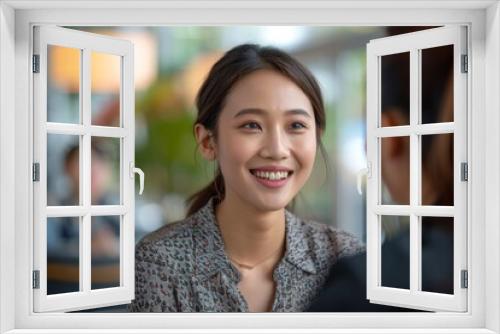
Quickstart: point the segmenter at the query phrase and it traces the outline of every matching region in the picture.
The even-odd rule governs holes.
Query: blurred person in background
[[[72,267],[79,267],[80,225],[77,218],[69,217],[57,218],[56,223],[47,224],[48,287],[49,293],[54,293],[70,291],[78,291],[79,277],[65,276],[64,272]],[[91,247],[92,265],[96,266],[100,264],[119,266],[120,246],[120,225],[119,216],[92,216],[91,221]],[[92,205],[106,205],[119,203],[119,198],[108,192],[108,184],[113,171],[110,154],[104,146],[92,140],[91,153],[91,199]],[[80,193],[80,186],[79,145],[70,146],[64,156],[64,170],[69,180],[70,195],[60,201],[63,206],[79,203]],[[119,279],[113,273],[112,277],[101,277],[99,282],[93,278],[93,288],[99,288],[119,285]]]

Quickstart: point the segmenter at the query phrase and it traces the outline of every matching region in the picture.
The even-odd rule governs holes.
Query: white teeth
[[[270,172],[258,171],[254,171],[254,175],[255,175],[260,178],[263,178],[273,180],[277,180],[284,179],[288,177],[289,172],[284,171],[282,172]]]

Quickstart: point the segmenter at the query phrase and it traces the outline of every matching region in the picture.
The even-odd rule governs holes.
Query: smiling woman
[[[201,124],[197,124],[195,128],[198,140],[202,142],[203,154],[205,158],[217,158],[224,179],[230,188],[226,188],[227,201],[237,199],[251,203],[256,210],[274,212],[286,206],[298,192],[310,175],[316,154],[316,147],[322,125],[319,123],[317,136],[313,109],[306,94],[292,81],[278,72],[268,69],[258,69],[235,83],[226,99],[224,106],[218,120],[216,140],[211,137],[211,142],[205,143],[207,129]],[[286,171],[293,172],[283,185],[283,189],[268,191],[259,187],[260,184],[273,185],[261,177],[266,175],[259,174],[260,178],[254,178],[249,172],[253,170],[257,172]],[[241,204],[234,202],[227,205],[233,207]],[[246,107],[259,107],[251,109],[241,109]],[[303,112],[296,115],[299,108]],[[229,196],[233,191],[235,196]]]
[[[306,310],[324,282],[331,267],[339,258],[361,252],[365,246],[351,235],[327,225],[298,218],[288,207],[311,175],[318,145],[322,149],[321,136],[325,128],[325,114],[320,88],[310,71],[285,52],[275,48],[244,44],[231,49],[214,65],[200,89],[196,100],[198,113],[193,130],[203,158],[219,163],[214,181],[190,198],[191,205],[186,219],[166,226],[149,234],[140,241],[136,249],[136,296],[129,309],[138,312],[263,312],[267,311],[298,312]]]

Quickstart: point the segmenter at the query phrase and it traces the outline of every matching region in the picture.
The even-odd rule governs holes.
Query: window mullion
[[[425,206],[419,205],[415,207],[406,205],[375,205],[372,210],[374,214],[381,215],[394,215],[392,216],[404,215],[408,216],[412,214],[419,216],[448,217],[453,217],[456,211],[455,207],[451,206]]]
[[[455,129],[455,122],[444,122],[442,123],[416,124],[413,126],[406,125],[400,126],[395,126],[379,128],[375,129],[375,135],[382,138],[389,137],[403,136],[407,136],[413,133],[420,135],[430,135],[437,134],[454,133]]]
[[[46,209],[46,216],[49,217],[82,217],[86,212],[85,208],[82,206],[48,206]]]
[[[87,292],[91,291],[91,214],[90,210],[91,204],[91,137],[90,133],[91,115],[91,81],[90,72],[91,66],[90,49],[83,49],[82,57],[81,74],[82,81],[81,85],[82,89],[81,96],[81,110],[82,123],[85,130],[83,137],[83,143],[82,147],[83,157],[80,161],[80,169],[82,174],[80,188],[83,189],[83,205],[85,213],[82,219],[80,238],[80,281],[83,287],[82,291]]]
[[[127,131],[126,130],[122,128],[118,128],[101,126],[97,126],[93,125],[95,126],[90,126],[88,130],[92,136],[102,137],[113,138],[122,138],[126,136],[127,135]]]
[[[47,132],[51,134],[72,135],[82,135],[86,132],[83,126],[79,124],[73,124],[61,123],[53,122],[49,122],[46,124]],[[80,107],[81,105],[81,87],[80,89]]]
[[[420,228],[419,219],[414,210],[419,205],[419,177],[420,173],[419,154],[419,137],[416,133],[416,128],[419,123],[420,93],[420,58],[418,49],[413,49],[410,53],[410,144],[410,204],[411,208],[410,221],[410,290],[414,292],[418,291],[420,279],[420,274],[419,267],[421,250],[420,247],[419,232]]]

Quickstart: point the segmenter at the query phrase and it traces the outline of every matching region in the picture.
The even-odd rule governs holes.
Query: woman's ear
[[[205,128],[202,124],[198,123],[195,126],[195,135],[199,150],[203,157],[208,160],[216,160],[216,148],[213,133]]]

